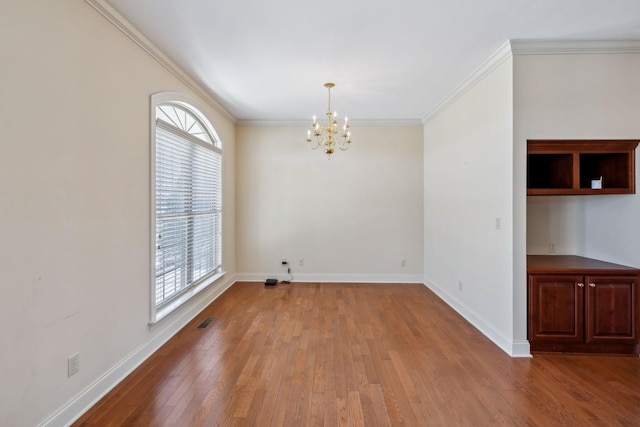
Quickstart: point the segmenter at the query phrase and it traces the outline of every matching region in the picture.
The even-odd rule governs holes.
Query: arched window
[[[152,286],[152,323],[159,319],[156,313],[170,311],[190,297],[194,292],[211,283],[221,268],[221,172],[222,152],[219,140],[212,126],[200,111],[177,94],[159,94],[152,97],[154,140],[153,161],[155,172],[153,181],[154,217],[154,282]]]

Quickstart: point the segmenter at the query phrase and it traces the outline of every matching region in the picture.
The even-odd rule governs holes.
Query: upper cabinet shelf
[[[640,140],[528,140],[527,189],[527,195],[579,195],[602,194],[635,194],[635,150]],[[601,179],[601,189],[598,184],[592,185],[592,181]]]

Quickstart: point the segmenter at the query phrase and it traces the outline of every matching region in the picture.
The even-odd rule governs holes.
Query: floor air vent
[[[204,329],[208,327],[216,318],[214,317],[206,317],[197,327],[197,329]]]

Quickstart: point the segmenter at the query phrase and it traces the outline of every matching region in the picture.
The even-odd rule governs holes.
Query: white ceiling
[[[332,108],[354,120],[418,120],[424,117],[468,76],[510,39],[640,40],[640,0],[634,0],[376,0],[328,0],[324,2],[301,0],[107,0],[163,52],[199,83],[238,120],[277,121],[305,120],[325,113],[327,94],[323,84],[328,81],[337,83],[332,92]]]

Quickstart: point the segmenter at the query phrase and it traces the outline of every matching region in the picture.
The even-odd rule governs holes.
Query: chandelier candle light
[[[315,146],[310,146],[314,150],[322,146],[329,158],[334,152],[336,147],[346,152],[351,142],[350,135],[350,128],[347,117],[345,117],[341,135],[339,135],[337,116],[337,112],[331,110],[331,90],[336,84],[328,82],[324,84],[328,91],[328,109],[326,114],[327,118],[327,125],[321,125],[317,122],[315,114],[313,117],[313,122],[311,127],[308,131],[306,141],[311,144],[313,140],[311,135],[315,136]]]

